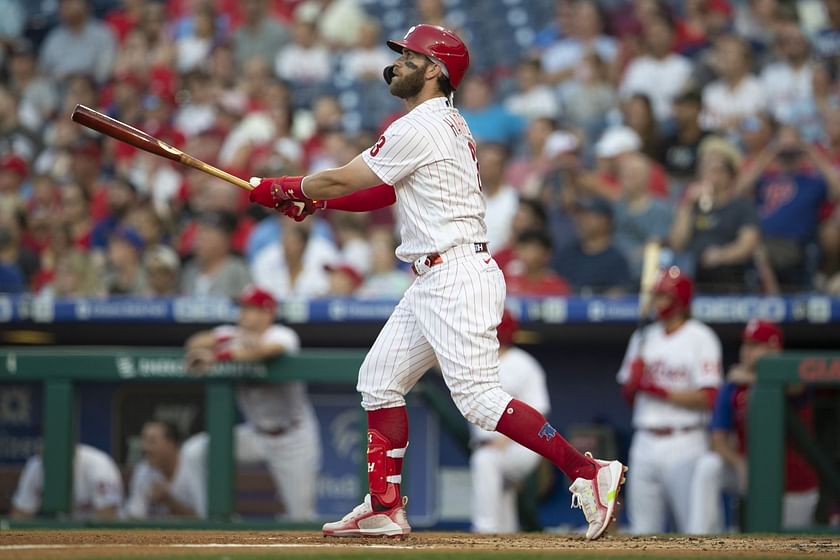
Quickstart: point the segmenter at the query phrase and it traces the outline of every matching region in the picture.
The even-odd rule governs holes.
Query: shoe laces
[[[372,509],[368,502],[364,501],[343,517],[341,521],[346,522],[351,520],[367,512]]]
[[[571,507],[582,509],[587,522],[592,522],[597,519],[597,507],[595,503],[595,498],[591,482],[579,478],[573,486],[572,495]],[[582,489],[578,481],[582,482]]]

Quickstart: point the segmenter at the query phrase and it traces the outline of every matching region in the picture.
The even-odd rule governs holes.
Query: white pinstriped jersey
[[[475,142],[466,123],[458,111],[443,97],[437,97],[424,102],[390,125],[372,148],[362,154],[364,161],[383,182],[394,186],[397,197],[397,209],[401,227],[401,243],[396,252],[397,257],[406,262],[411,262],[427,254],[440,253],[458,245],[486,241],[485,204],[481,191],[475,152]]]

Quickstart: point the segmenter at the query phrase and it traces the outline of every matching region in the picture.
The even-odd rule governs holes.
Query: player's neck
[[[667,334],[672,334],[681,328],[687,321],[689,317],[681,316],[676,316],[665,320],[663,322],[664,329]]]
[[[429,92],[422,90],[417,96],[410,98],[404,100],[407,112],[411,111],[418,106],[432,99],[439,98],[446,98],[440,91],[433,91]]]

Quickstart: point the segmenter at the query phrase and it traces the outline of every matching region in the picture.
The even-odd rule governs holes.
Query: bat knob
[[[258,177],[251,177],[249,180],[249,184],[253,187],[257,187],[262,181],[262,179]]]

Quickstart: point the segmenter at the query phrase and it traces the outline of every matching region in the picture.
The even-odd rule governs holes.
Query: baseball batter
[[[417,276],[377,338],[361,368],[357,385],[368,420],[368,469],[370,493],[361,504],[341,520],[323,525],[325,536],[404,536],[410,532],[400,488],[402,464],[408,444],[408,425],[404,396],[433,364],[438,363],[457,407],[466,419],[484,429],[495,430],[550,459],[572,479],[573,504],[582,508],[589,524],[588,539],[598,538],[610,524],[623,475],[623,464],[596,460],[574,450],[536,409],[512,397],[500,387],[497,329],[502,313],[506,289],[502,273],[487,249],[484,204],[476,159],[476,144],[465,121],[453,106],[453,95],[469,65],[469,54],[463,42],[453,32],[430,24],[411,27],[403,40],[388,41],[388,46],[400,55],[383,73],[391,94],[403,99],[408,113],[389,126],[372,147],[341,168],[329,169],[304,177],[253,178],[251,200],[300,220],[322,207],[362,212],[397,202],[402,241],[395,254],[412,265]]]
[[[756,378],[756,363],[762,356],[780,352],[783,346],[783,333],[776,324],[761,320],[752,320],[745,326],[740,351],[740,362],[732,367],[727,376],[727,382],[719,393],[711,421],[711,450],[701,457],[692,480],[691,509],[689,532],[695,534],[716,534],[724,531],[724,517],[722,495],[723,491],[742,496],[747,488],[746,437],[747,407],[750,389]],[[819,497],[817,473],[789,442],[785,451],[785,491],[783,497],[782,526],[787,529],[803,529],[811,524]],[[812,410],[806,394],[792,387],[788,398],[798,411],[801,419],[807,425],[811,424]]]
[[[714,332],[706,325],[689,317],[694,283],[675,266],[660,272],[653,290],[653,302],[658,321],[633,334],[618,376],[625,396],[633,405],[633,437],[629,453],[629,465],[633,472],[628,487],[628,513],[632,532],[636,534],[662,533],[666,531],[669,514],[673,516],[678,532],[686,532],[689,518],[689,491],[692,472],[698,460],[708,450],[707,433],[709,414],[721,383],[721,344]]]
[[[237,388],[237,404],[245,422],[235,428],[235,449],[237,462],[264,462],[269,470],[286,514],[291,520],[310,520],[315,517],[316,483],[321,461],[320,436],[316,418],[303,382],[294,381],[281,383],[241,383]],[[195,334],[187,341],[187,360],[190,371],[203,371],[217,361],[262,361],[286,353],[295,354],[300,348],[299,338],[293,330],[273,323],[276,313],[277,303],[271,294],[259,288],[252,286],[246,288],[239,300],[241,308],[238,325],[222,326]],[[182,458],[191,474],[206,492],[208,435],[202,432],[184,442]],[[206,493],[202,505],[202,513],[206,515]]]
[[[79,519],[112,519],[118,514],[123,498],[123,483],[118,467],[110,456],[99,449],[83,444],[78,444],[75,448],[73,468],[73,517]],[[40,454],[29,458],[21,474],[12,502],[11,516],[18,519],[34,517],[40,509],[44,482],[43,462]]]
[[[471,444],[474,450],[470,458],[472,489],[471,519],[473,531],[481,533],[511,533],[519,531],[520,527],[517,512],[517,486],[538,467],[540,456],[497,432],[486,431],[471,423]],[[497,328],[500,355],[499,374],[502,388],[513,397],[527,403],[543,414],[548,414],[550,405],[545,373],[539,363],[528,353],[513,345],[514,335],[518,328],[517,322],[506,310]]]

